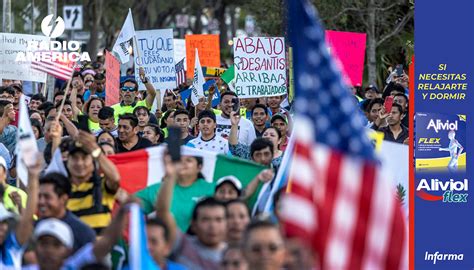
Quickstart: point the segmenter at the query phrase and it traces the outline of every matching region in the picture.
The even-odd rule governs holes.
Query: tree
[[[386,67],[398,63],[407,64],[408,55],[412,49],[414,30],[414,19],[413,0],[342,0],[338,1],[326,0],[312,0],[317,8],[321,18],[327,29],[367,33],[367,41],[366,82],[380,85],[386,76]],[[285,36],[284,30],[285,25],[284,0],[255,0],[244,6],[247,12],[254,15],[263,35],[280,36]]]
[[[343,26],[344,28],[337,30],[354,31],[363,32],[367,33],[367,61],[368,83],[377,83],[377,51],[380,47],[385,46],[390,42],[395,41],[399,47],[405,47],[406,40],[397,42],[397,36],[407,33],[411,33],[411,40],[413,40],[414,17],[413,3],[406,0],[364,0],[354,1],[348,0],[338,1],[338,8],[329,8],[331,1],[325,0],[315,0],[317,6],[320,10],[324,21],[328,27],[334,27]]]

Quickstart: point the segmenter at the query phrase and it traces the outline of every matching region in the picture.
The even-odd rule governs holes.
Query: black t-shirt
[[[194,137],[188,134],[188,136],[186,138],[182,140],[182,144],[184,145],[188,143],[190,141],[196,138],[197,137]]]
[[[181,139],[181,145],[185,145],[190,141],[196,138],[197,137],[192,136],[188,134],[188,135],[185,139]],[[169,142],[167,137],[164,141],[165,143],[169,143]]]
[[[76,216],[69,211],[67,211],[66,215],[62,220],[70,226],[72,230],[74,239],[74,252],[76,251],[88,243],[95,241],[96,235],[95,231],[83,222]]]
[[[385,140],[398,143],[403,143],[405,139],[409,136],[409,132],[407,128],[405,126],[401,125],[400,124],[401,129],[402,129],[400,133],[396,139],[395,139],[393,134],[389,126],[377,129],[380,131],[384,133],[384,140]]]
[[[117,149],[118,149],[117,153],[121,153],[126,152],[133,151],[137,150],[142,149],[153,146],[151,142],[147,139],[139,136],[137,144],[130,149],[127,149],[125,148],[120,140],[117,140]]]

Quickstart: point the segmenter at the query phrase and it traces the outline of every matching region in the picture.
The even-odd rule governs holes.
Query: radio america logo
[[[83,61],[90,62],[91,60],[89,53],[85,51],[84,52],[80,52],[81,42],[73,40],[69,41],[64,40],[60,41],[47,39],[45,40],[34,40],[29,40],[27,45],[27,50],[18,52],[15,61],[18,62],[31,62],[35,61],[52,62],[72,62],[77,63],[78,61],[82,62]],[[44,35],[49,38],[56,38],[61,36],[65,30],[65,22],[59,15],[55,18],[53,14],[50,14],[43,19],[41,25],[41,29]]]
[[[461,181],[458,181],[451,179],[448,181],[441,181],[438,179],[421,179],[417,186],[416,191],[416,195],[420,198],[427,201],[441,201],[444,203],[467,203],[468,193],[468,178]]]

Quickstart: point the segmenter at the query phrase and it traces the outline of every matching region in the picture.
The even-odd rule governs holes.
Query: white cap
[[[0,203],[0,222],[4,221],[11,218],[15,218],[16,216],[15,214],[7,210],[3,204],[4,203]]]
[[[234,185],[234,187],[240,191],[242,190],[242,185],[239,179],[236,177],[232,175],[228,175],[230,176],[225,176],[217,180],[216,184],[216,188],[225,182],[229,182]]]
[[[42,236],[49,235],[47,236],[52,236],[56,238],[60,241],[67,247],[71,249],[73,248],[74,239],[73,238],[73,234],[71,229],[69,225],[62,221],[58,219],[54,218],[49,218],[41,221],[39,223],[36,227],[34,233],[34,239],[37,240]]]
[[[0,166],[2,166],[6,169],[4,170],[8,170],[6,160],[5,161],[4,157],[0,156]]]

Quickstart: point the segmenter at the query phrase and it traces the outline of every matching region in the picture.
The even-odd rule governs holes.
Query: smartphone
[[[403,70],[403,66],[402,64],[398,64],[396,67],[396,72],[397,76],[402,76],[404,71]]]
[[[90,133],[90,130],[88,124],[88,116],[84,115],[78,115],[77,118],[77,128],[80,130],[86,131],[86,132]]]
[[[392,109],[393,105],[394,98],[392,97],[394,96],[388,96],[385,98],[384,105],[386,113],[390,113]]]
[[[239,100],[238,98],[233,98],[232,101],[233,104],[232,107],[233,105],[232,110],[235,112],[239,112],[240,107]]]
[[[168,127],[168,136],[167,140],[168,144],[168,152],[170,155],[173,162],[176,162],[181,160],[181,129],[178,127],[169,126],[171,127]]]

